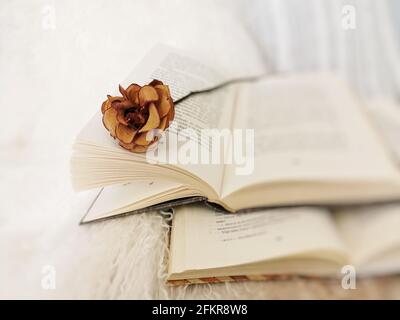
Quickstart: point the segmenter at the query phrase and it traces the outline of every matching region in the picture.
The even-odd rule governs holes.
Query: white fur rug
[[[46,224],[34,224],[35,217],[29,218],[21,225],[3,224],[0,236],[0,259],[6,262],[0,265],[1,284],[0,298],[30,298],[115,299],[229,299],[248,298],[252,299],[313,298],[394,298],[399,297],[400,278],[379,279],[359,281],[356,290],[343,290],[339,281],[313,281],[299,280],[268,282],[247,282],[210,285],[198,285],[182,287],[169,287],[164,284],[168,255],[166,240],[169,226],[168,221],[169,217],[156,213],[143,214],[82,226],[77,225],[83,209],[91,196],[87,194],[73,204],[74,200],[70,199],[63,203],[70,213],[57,215],[49,216]],[[55,270],[55,288],[50,290],[42,286],[42,281],[45,276],[42,272],[47,265]]]

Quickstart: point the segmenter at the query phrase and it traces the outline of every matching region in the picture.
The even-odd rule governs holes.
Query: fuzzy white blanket
[[[277,299],[288,298],[292,299],[329,298],[399,298],[400,278],[375,279],[358,281],[356,290],[343,290],[339,281],[311,281],[296,279],[290,281],[229,283],[212,285],[197,285],[182,287],[169,287],[165,285],[167,253],[166,240],[168,225],[166,218],[156,213],[148,213],[82,227],[76,226],[76,221],[64,221],[63,227],[52,233],[52,237],[42,235],[42,240],[34,243],[30,240],[24,247],[24,256],[17,268],[9,271],[9,279],[3,279],[0,293],[2,297],[34,298],[135,299],[232,299],[246,298],[257,299]],[[55,269],[54,287],[48,287],[42,280],[51,275],[48,271],[49,266]],[[8,237],[7,241],[20,240],[32,234],[25,233],[14,239]],[[31,257],[26,254],[30,251],[34,253]]]

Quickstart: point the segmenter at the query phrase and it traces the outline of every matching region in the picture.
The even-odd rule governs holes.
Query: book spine
[[[252,281],[284,281],[294,279],[316,279],[318,280],[322,278],[316,276],[292,275],[238,275],[236,276],[212,277],[196,278],[176,280],[167,280],[167,285],[173,286],[188,285],[195,284],[218,283],[229,282]]]

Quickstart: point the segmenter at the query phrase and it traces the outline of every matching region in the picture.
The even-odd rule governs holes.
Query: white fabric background
[[[2,121],[0,127],[0,298],[216,298],[256,297],[260,298],[349,296],[337,283],[308,282],[301,280],[289,282],[224,284],[214,286],[206,285],[187,288],[169,289],[164,286],[167,224],[164,218],[156,213],[144,214],[83,227],[77,225],[94,192],[77,194],[72,191],[69,179],[69,158],[72,142],[76,134],[100,105],[105,93],[111,92],[154,43],[163,42],[185,49],[198,51],[219,63],[234,68],[248,64],[264,67],[261,57],[268,57],[268,64],[277,70],[313,68],[328,67],[334,61],[322,56],[331,49],[322,32],[315,40],[306,32],[280,40],[269,20],[277,1],[255,1],[251,6],[239,1],[89,1],[30,1],[14,0],[0,3],[0,106]],[[383,280],[363,282],[364,290],[352,294],[367,296],[398,293],[398,282]],[[42,268],[47,265],[55,266],[56,274],[56,290],[44,290],[41,286]],[[285,23],[286,15],[295,16],[306,8],[284,9],[288,2],[279,6],[280,24]],[[399,77],[392,69],[388,76],[393,78],[383,91],[392,95]],[[382,49],[386,55],[392,57],[396,54],[391,39],[381,42],[391,48]],[[314,41],[319,49],[309,55],[304,52]],[[379,290],[382,281],[394,288],[385,291]],[[347,55],[351,55],[351,48],[346,48]]]

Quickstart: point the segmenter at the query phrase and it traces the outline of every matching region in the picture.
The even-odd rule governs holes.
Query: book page
[[[380,274],[387,272],[399,272],[400,268],[400,204],[389,204],[387,205],[381,205],[337,210],[335,217],[338,231],[349,250],[352,262],[360,271]]]
[[[341,81],[329,75],[308,75],[274,77],[255,84],[243,85],[238,94],[237,110],[234,121],[234,128],[254,129],[254,173],[237,178],[234,166],[228,166],[225,172],[223,194],[225,196],[246,186],[283,181],[356,181],[394,179],[399,176],[379,138],[364,114],[359,102]]]
[[[194,95],[183,101],[176,108],[176,113],[174,122],[163,140],[156,151],[157,159],[167,159],[168,163],[173,164],[182,169],[191,172],[205,181],[215,190],[215,194],[214,198],[217,199],[221,187],[224,168],[223,155],[224,141],[212,139],[204,138],[204,134],[205,130],[227,130],[230,128],[234,114],[234,102],[236,91],[236,86],[232,85],[215,91]],[[176,139],[176,147],[171,143]]]
[[[218,71],[218,66],[215,68],[202,63],[200,57],[194,57],[192,53],[188,53],[160,44],[153,48],[123,82],[123,85],[127,86],[132,83],[137,83],[140,85],[147,83],[154,79],[160,80],[169,86],[172,98],[176,100],[185,96],[192,91],[197,91],[207,89],[219,84],[227,80],[229,76],[222,71]]]
[[[370,108],[370,112],[375,123],[384,140],[385,144],[391,153],[395,161],[399,166],[400,164],[400,105],[394,101],[390,100],[381,99],[377,99],[372,101],[368,104]]]
[[[163,181],[136,181],[133,183],[127,183],[104,187],[100,190],[88,209],[84,217],[81,222],[84,223],[126,213],[134,210],[138,208],[132,207],[132,204],[140,203],[157,197],[161,199],[169,192],[181,190],[182,186],[179,183]]]
[[[289,209],[278,209],[240,214],[227,214],[217,213],[204,206],[192,205],[177,208],[174,216],[171,239],[171,250],[170,273],[175,273],[190,270],[225,267],[271,259],[286,258],[295,255],[311,253],[318,254],[322,257],[334,259],[335,255],[345,254],[345,250],[337,234],[329,212],[323,209],[301,207]]]

